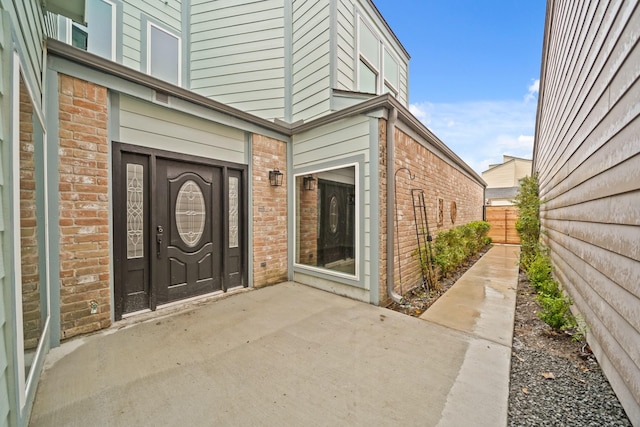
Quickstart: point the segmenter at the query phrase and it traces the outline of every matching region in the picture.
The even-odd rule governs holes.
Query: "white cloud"
[[[536,105],[526,101],[508,100],[506,101],[480,101],[456,103],[440,103],[420,102],[410,105],[410,111],[434,132],[438,137],[479,174],[493,164],[501,162],[504,154],[518,157],[532,158]]]
[[[525,96],[525,102],[529,102],[536,99],[537,96],[539,91],[539,79],[534,79],[536,80],[532,80],[532,82],[528,87],[528,92]]]

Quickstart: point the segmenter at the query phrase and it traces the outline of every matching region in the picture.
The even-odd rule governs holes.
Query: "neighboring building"
[[[503,162],[499,164],[492,164],[486,171],[482,172],[482,177],[487,185],[485,195],[485,204],[488,206],[509,206],[513,205],[513,200],[517,193],[520,185],[520,180],[531,175],[532,160],[505,155],[503,155]]]
[[[640,425],[640,118],[640,7],[638,1],[592,2],[548,1],[534,153],[534,171],[538,173],[541,198],[544,202],[541,208],[542,236],[549,248],[556,276],[587,324],[587,340],[633,424]]]
[[[521,240],[515,228],[518,217],[518,211],[513,202],[519,189],[521,179],[531,175],[532,160],[503,155],[503,163],[490,165],[488,170],[482,172],[482,177],[487,184],[485,191],[485,218],[491,225],[488,235],[494,243],[513,244],[520,244]]]
[[[292,280],[380,306],[420,281],[414,212],[424,204],[431,233],[482,218],[484,181],[408,111],[408,55],[370,0],[308,1],[277,0],[221,2],[192,0],[157,2],[157,6],[131,0],[91,0],[83,1],[53,0],[1,2],[0,85],[2,194],[0,286],[3,309],[0,330],[0,425],[26,425],[45,354],[64,339],[105,328],[125,317],[156,310],[176,301]]]

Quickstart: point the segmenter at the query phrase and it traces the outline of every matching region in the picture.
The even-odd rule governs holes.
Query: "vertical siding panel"
[[[640,235],[640,109],[640,7],[637,1],[596,2],[586,5],[580,14],[574,9],[580,2],[554,1],[545,36],[545,53],[534,155],[534,170],[539,173],[542,223],[544,239],[550,249],[557,277],[584,316],[589,329],[588,339],[630,419],[640,419],[640,319],[637,308],[640,304],[640,250],[637,243]]]
[[[0,426],[7,426],[9,422],[10,400],[9,394],[8,361],[11,356],[5,345],[7,338],[11,333],[7,319],[7,314],[12,312],[10,303],[5,298],[9,293],[7,288],[8,284],[5,280],[5,263],[6,255],[4,251],[5,227],[3,214],[6,194],[4,187],[4,173],[6,169],[5,160],[3,155],[10,127],[9,100],[6,94],[10,94],[10,58],[11,50],[6,48],[10,45],[10,39],[8,23],[8,15],[0,4],[0,128],[0,259],[0,382]]]
[[[285,72],[284,57],[284,0],[268,0],[259,2],[243,1],[223,1],[193,0],[191,11],[191,89],[203,95],[266,119],[284,119]]]

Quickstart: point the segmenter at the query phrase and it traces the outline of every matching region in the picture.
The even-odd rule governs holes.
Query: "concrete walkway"
[[[67,342],[50,352],[38,387],[30,426],[326,426],[412,426],[498,426],[506,424],[511,342],[517,280],[517,247],[495,246],[419,319],[293,283],[285,283],[191,306],[175,313],[124,327],[120,324],[107,331]]]

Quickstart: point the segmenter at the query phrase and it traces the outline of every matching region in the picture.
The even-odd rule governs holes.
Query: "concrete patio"
[[[509,375],[519,247],[495,246],[419,319],[290,282],[210,301],[193,303],[163,316],[161,311],[145,322],[118,324],[105,332],[72,340],[49,352],[38,388],[31,418],[30,426],[207,426],[340,425],[493,426],[506,425]]]

